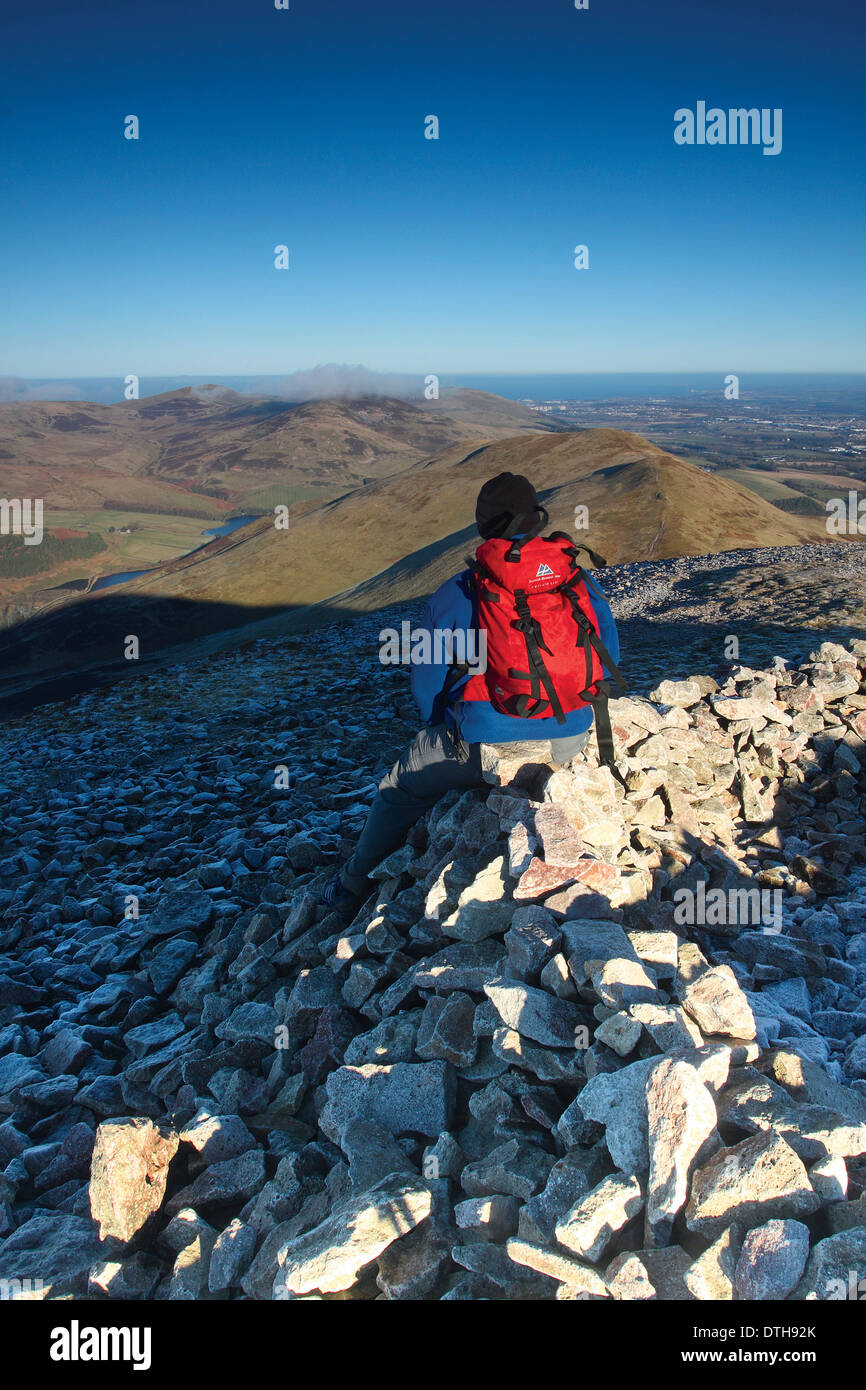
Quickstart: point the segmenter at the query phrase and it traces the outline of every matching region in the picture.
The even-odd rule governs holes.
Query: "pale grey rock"
[[[786,1299],[800,1281],[809,1255],[809,1228],[799,1221],[774,1219],[748,1231],[743,1242],[735,1270],[734,1289],[736,1299],[753,1301]]]
[[[511,1238],[506,1241],[506,1252],[511,1260],[538,1273],[558,1281],[578,1293],[584,1293],[599,1297],[607,1297],[607,1287],[604,1281],[590,1265],[549,1247],[519,1238]]]
[[[311,1230],[282,1244],[277,1254],[277,1271],[272,1295],[277,1299],[312,1292],[333,1293],[351,1289],[363,1269],[372,1263],[395,1241],[416,1227],[431,1214],[432,1196],[429,1186],[420,1180],[392,1176],[366,1192],[359,1193],[337,1208],[332,1215]]]
[[[555,1235],[558,1242],[573,1253],[592,1263],[599,1259],[615,1234],[643,1209],[644,1197],[641,1185],[635,1177],[622,1174],[606,1178],[588,1193],[578,1199],[574,1206],[555,1224]]]
[[[720,1144],[716,1131],[716,1108],[712,1098],[695,1069],[684,1062],[663,1058],[648,1078],[646,1090],[650,1166],[647,1190],[646,1223],[647,1245],[667,1245],[671,1237],[674,1219],[686,1202],[690,1172],[698,1156],[712,1137]]]
[[[240,1286],[240,1282],[251,1262],[255,1252],[256,1234],[252,1227],[235,1218],[217,1237],[212,1250],[208,1270],[208,1288],[213,1293]]]
[[[733,1300],[734,1276],[742,1238],[741,1229],[734,1224],[724,1229],[701,1255],[696,1258],[685,1273],[685,1284],[695,1298],[704,1301],[729,1301]]]
[[[623,1252],[614,1258],[604,1270],[605,1282],[613,1298],[623,1301],[689,1301],[694,1297],[687,1283],[687,1276],[691,1263],[689,1255],[677,1245],[665,1248]]]
[[[449,1128],[455,1099],[455,1074],[448,1065],[440,1061],[418,1063],[368,1064],[340,1067],[329,1075],[326,1082],[327,1104],[319,1120],[324,1133],[337,1142],[352,1119],[363,1116],[379,1123],[393,1134],[416,1133],[434,1138]]]
[[[637,1044],[642,1031],[640,1022],[630,1017],[628,1013],[618,1012],[603,1021],[595,1030],[595,1039],[602,1042],[613,1050],[619,1057],[625,1057],[633,1051]]]
[[[539,989],[501,977],[484,985],[485,994],[491,999],[506,1027],[545,1046],[554,1047],[573,1047],[578,1036],[577,1030],[582,1024],[582,1018],[576,1007]]]
[[[820,1239],[812,1248],[802,1279],[790,1296],[794,1300],[826,1300],[837,1301],[861,1299],[866,1282],[866,1224]]]
[[[625,1173],[647,1173],[649,1166],[649,1153],[647,1135],[646,1087],[648,1079],[661,1059],[654,1057],[633,1062],[612,1073],[600,1074],[591,1079],[581,1092],[576,1103],[586,1119],[592,1120],[605,1127],[605,1141],[615,1166]]]

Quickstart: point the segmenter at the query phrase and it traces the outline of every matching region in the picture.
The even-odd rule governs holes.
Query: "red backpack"
[[[546,538],[489,539],[478,547],[475,560],[469,562],[474,579],[477,627],[486,633],[486,670],[471,675],[460,694],[463,701],[485,700],[502,713],[525,719],[555,718],[559,724],[565,723],[567,714],[590,704],[594,709],[600,761],[615,768],[607,701],[610,688],[604,674],[605,668],[623,693],[627,686],[601,640],[598,621],[591,597],[592,582],[577,561],[578,550],[586,549],[594,565],[601,568],[606,562],[587,547],[577,545],[565,532],[555,532]]]

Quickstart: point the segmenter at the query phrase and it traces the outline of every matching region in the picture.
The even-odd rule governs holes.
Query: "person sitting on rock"
[[[424,726],[381,783],[353,855],[322,889],[321,901],[350,920],[372,888],[368,874],[400,844],[407,830],[449,790],[463,791],[483,784],[481,746],[527,742],[548,744],[553,763],[565,766],[587,746],[595,712],[601,760],[612,764],[612,746],[606,701],[610,677],[624,689],[618,670],[619,639],[609,605],[598,586],[575,562],[579,546],[563,531],[539,537],[549,518],[528,478],[504,472],[483,485],[476,501],[476,525],[483,542],[469,568],[443,583],[428,601],[421,629],[431,640],[412,643],[411,685]],[[472,652],[474,661],[455,658]],[[605,563],[590,550],[594,564]],[[429,659],[415,659],[419,648]]]

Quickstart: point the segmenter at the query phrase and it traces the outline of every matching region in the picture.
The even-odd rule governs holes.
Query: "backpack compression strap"
[[[544,642],[539,623],[531,614],[525,590],[514,590],[514,600],[518,618],[512,621],[512,627],[523,633],[526,643],[529,672],[511,670],[510,674],[513,678],[530,680],[531,686],[531,695],[521,697],[517,703],[519,715],[524,715],[531,704],[534,709],[538,709],[542,688],[549,699],[541,702],[542,707],[549,702],[558,723],[566,724],[566,717],[552,680],[543,661],[542,650],[549,651]]]

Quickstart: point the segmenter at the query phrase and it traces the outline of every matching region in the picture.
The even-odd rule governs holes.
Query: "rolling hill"
[[[525,432],[549,432],[555,427],[525,407],[483,392],[454,391],[423,405],[383,396],[293,403],[282,399],[246,397],[223,386],[205,385],[113,405],[73,402],[28,402],[0,405],[0,490],[5,497],[43,498],[46,532],[71,531],[102,539],[100,563],[94,567],[70,554],[41,552],[45,565],[40,587],[155,565],[197,548],[207,524],[235,515],[268,511],[280,503],[299,509],[400,471],[455,444],[479,443]],[[0,566],[0,597],[22,602],[33,586]]]
[[[70,671],[130,669],[121,656],[126,635],[138,635],[145,664],[178,644],[203,650],[246,638],[252,631],[286,632],[426,594],[458,567],[478,539],[473,525],[475,497],[482,482],[505,469],[532,477],[549,512],[551,529],[570,530],[613,563],[704,554],[725,550],[831,541],[821,520],[787,515],[744,488],[665,452],[634,434],[609,428],[573,433],[529,434],[469,448],[457,444],[400,472],[310,508],[280,531],[267,516],[191,555],[181,557],[117,588],[75,599],[0,634],[0,658],[7,688],[62,681]],[[588,509],[589,529],[573,532],[577,506]]]

